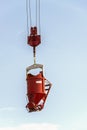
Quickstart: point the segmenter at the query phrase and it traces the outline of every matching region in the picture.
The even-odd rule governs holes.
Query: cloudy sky
[[[52,130],[87,130],[87,1],[85,0],[41,0],[41,27],[42,43],[37,49],[37,63],[43,64],[45,72],[44,74],[47,79],[52,83],[52,88],[50,92],[44,108],[41,112],[28,113],[25,107],[27,103],[26,98],[26,67],[33,64],[32,53],[32,48],[27,45],[27,41],[26,39],[27,35],[26,20],[26,0],[21,1],[21,0],[16,1],[8,0],[0,1],[0,61],[0,121],[0,130],[45,130],[43,129]]]

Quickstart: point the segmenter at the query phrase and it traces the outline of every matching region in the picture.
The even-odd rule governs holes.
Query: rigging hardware
[[[36,61],[36,48],[41,42],[41,35],[40,18],[40,0],[36,0],[36,7],[35,5],[36,9],[35,14],[36,16],[35,25],[33,25],[32,12],[32,7],[34,11],[34,8],[32,4],[31,6],[31,2],[34,0],[26,0],[26,4],[27,20],[27,44],[31,46],[32,48],[33,46],[33,54],[34,64],[26,68],[26,74],[27,86],[27,90],[28,104],[26,105],[26,109],[27,108],[29,112],[39,111],[43,109],[45,102],[47,98],[49,92],[52,85],[44,76],[43,71],[43,65],[41,64],[37,64]],[[34,69],[33,70],[39,69],[38,68],[42,70],[36,75],[31,74],[30,71],[30,70]],[[29,25],[30,22],[30,27]],[[35,0],[34,1],[35,3]]]

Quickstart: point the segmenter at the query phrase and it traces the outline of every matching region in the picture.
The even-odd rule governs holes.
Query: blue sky
[[[29,130],[27,129],[36,130],[42,130],[46,129],[51,130],[87,130],[87,1],[85,0],[41,0],[41,24],[42,44],[37,47],[37,63],[44,64],[45,76],[53,84],[44,108],[41,112],[32,113],[28,113],[25,107],[27,103],[26,98],[26,67],[33,64],[32,52],[32,48],[27,45],[26,39],[27,35],[26,24],[26,5],[25,1],[12,1],[10,0],[6,1],[4,0],[0,2],[0,60],[1,58],[0,66],[0,130]]]

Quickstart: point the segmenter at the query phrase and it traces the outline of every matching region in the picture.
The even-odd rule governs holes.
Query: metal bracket
[[[43,65],[41,64],[34,64],[32,65],[27,67],[26,70],[26,74],[27,74],[29,70],[30,72],[30,70],[39,68],[42,69],[43,72]]]

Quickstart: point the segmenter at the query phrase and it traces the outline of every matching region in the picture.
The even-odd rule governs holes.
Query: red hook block
[[[31,27],[30,32],[30,36],[28,36],[28,44],[33,47],[34,47],[38,46],[41,42],[41,36],[37,34],[37,27]]]

